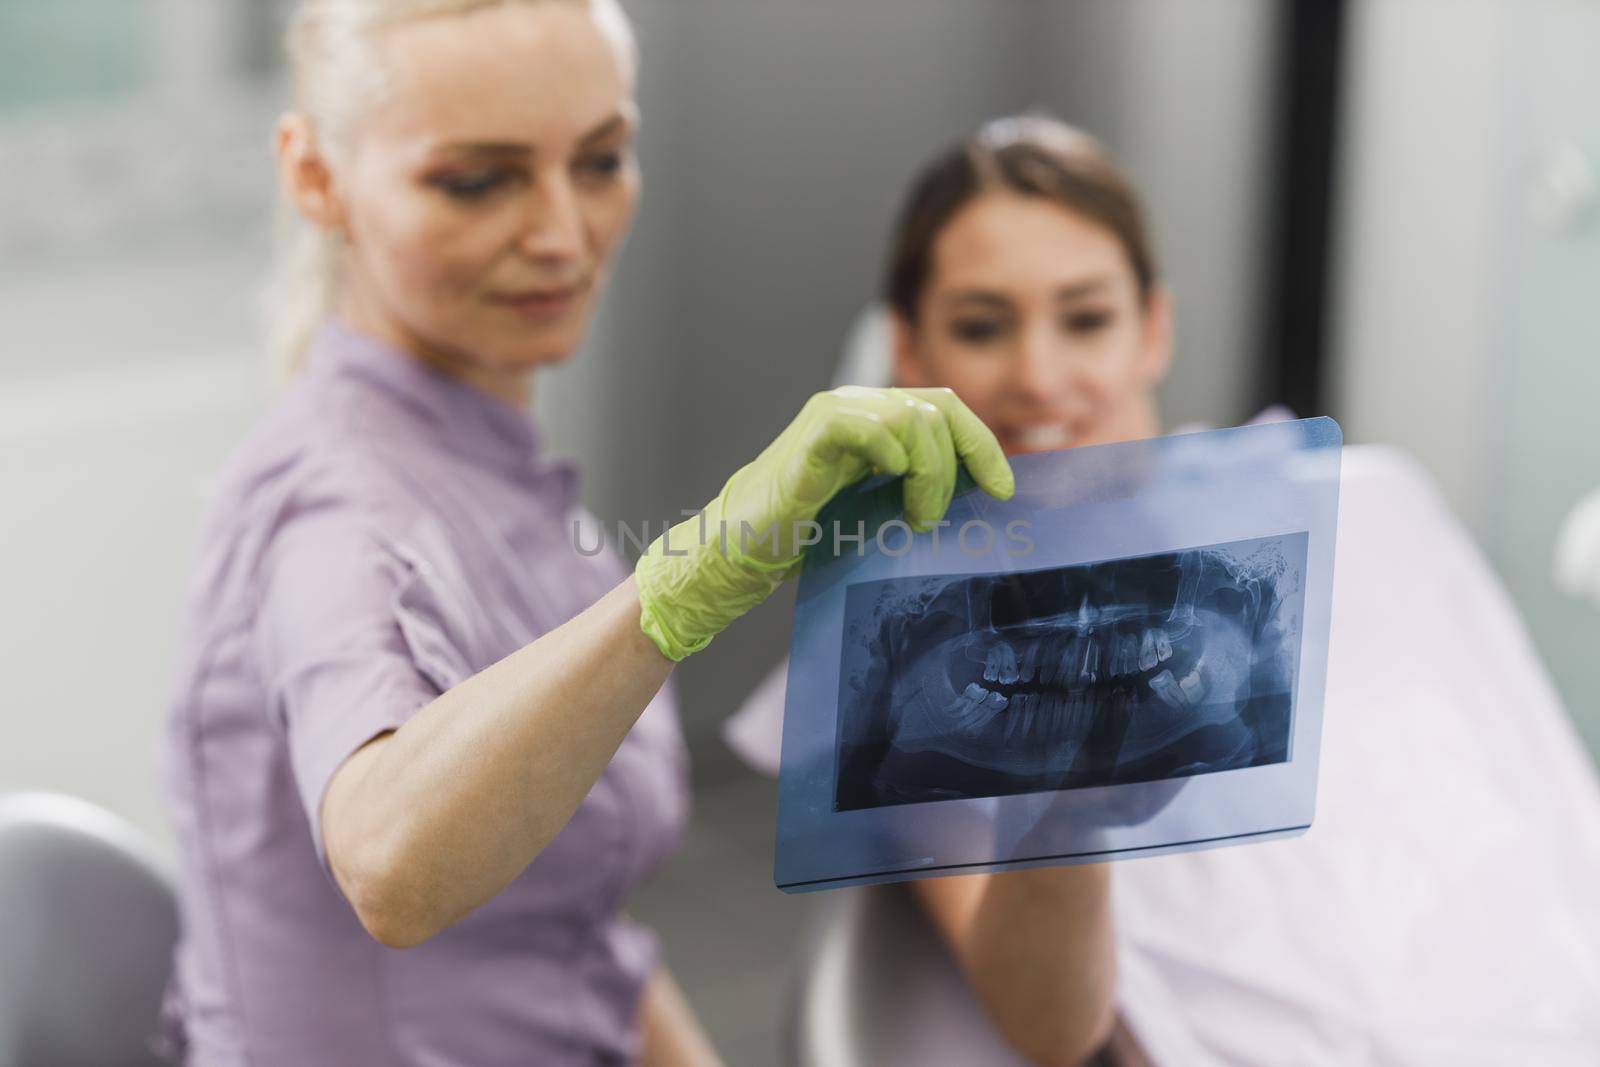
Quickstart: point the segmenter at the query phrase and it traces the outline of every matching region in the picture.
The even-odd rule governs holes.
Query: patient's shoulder
[[[1409,567],[1446,563],[1488,574],[1489,565],[1467,527],[1455,511],[1434,477],[1421,462],[1404,450],[1391,445],[1357,445],[1343,449],[1339,495],[1339,517],[1336,550],[1341,559],[1361,555],[1364,570],[1384,570],[1386,563]]]
[[[1400,447],[1384,444],[1347,445],[1342,451],[1341,466],[1341,503],[1346,492],[1354,491],[1362,501],[1370,497],[1404,501],[1421,509],[1449,512],[1449,508],[1436,481],[1424,465],[1414,456]]]
[[[782,738],[789,658],[785,656],[763,679],[723,726],[722,735],[727,745],[755,771],[774,777],[778,775]]]

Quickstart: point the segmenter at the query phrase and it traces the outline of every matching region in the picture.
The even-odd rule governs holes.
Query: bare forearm
[[[911,884],[956,955],[977,998],[1008,1043],[1036,1063],[1050,1067],[1076,1067],[1104,1042],[1113,1020],[1115,960],[1107,865],[1050,868],[918,881]]]
[[[630,577],[577,617],[442,694],[399,729],[351,758],[330,783],[322,815],[330,866],[369,930],[388,944],[413,944],[448,926],[499,892],[558,834],[611,759],[626,734],[671,671],[672,664],[639,629],[639,602]]]
[[[724,1067],[723,1061],[715,1050],[682,992],[668,970],[664,966],[655,972],[645,990],[639,1009],[642,1042],[641,1067]]]
[[[973,917],[964,952],[967,971],[987,1009],[1013,1044],[1046,1065],[1074,1064],[1092,1053],[1108,1036],[1114,1012],[1115,957],[1111,910],[1109,866],[1103,864],[1010,872],[991,877]]]

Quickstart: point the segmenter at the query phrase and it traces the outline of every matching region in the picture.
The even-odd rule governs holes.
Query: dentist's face
[[[331,175],[332,219],[347,238],[343,312],[353,323],[467,379],[517,400],[532,367],[565,359],[578,347],[615,251],[632,219],[641,183],[632,147],[637,117],[628,58],[580,3],[500,4],[459,16],[425,18],[398,25],[382,41],[388,84],[380,102],[355,133],[348,157]]]
[[[994,432],[1007,453],[1014,454],[1157,436],[1160,432],[1153,392],[1166,373],[1170,357],[1170,314],[1167,295],[1159,289],[1141,300],[1137,279],[1122,245],[1111,231],[1055,202],[1040,197],[998,192],[982,195],[962,208],[938,236],[915,323],[895,321],[895,377],[900,384],[949,386]]]

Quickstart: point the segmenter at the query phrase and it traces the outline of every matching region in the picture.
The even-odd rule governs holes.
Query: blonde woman
[[[706,516],[771,538],[698,541],[692,518],[652,544],[631,574],[615,554],[583,555],[567,538],[579,505],[573,466],[548,459],[526,410],[532,374],[576,350],[638,197],[633,39],[615,0],[303,0],[290,34],[296,101],[277,129],[278,179],[303,231],[290,259],[279,331],[291,379],[273,409],[227,464],[207,514],[186,608],[167,750],[168,791],[182,850],[182,939],[169,1004],[170,1036],[190,1063],[212,1065],[716,1064],[717,1058],[671,980],[653,935],[621,914],[630,889],[674,847],[687,814],[684,756],[669,672],[793,573],[797,530],[839,489],[875,471],[902,474],[907,518],[926,529],[948,506],[960,461],[997,497],[1014,486],[996,437],[947,389],[851,389],[815,395],[766,450],[733,473]],[[1060,935],[1049,953],[1035,950],[1005,980],[1049,990],[1072,989],[1105,926],[1093,903],[1075,916],[1038,891],[1018,898],[1017,922]],[[1083,1012],[1039,1015],[1037,1042],[1065,1056],[1093,1041],[1099,1020],[1092,998]]]

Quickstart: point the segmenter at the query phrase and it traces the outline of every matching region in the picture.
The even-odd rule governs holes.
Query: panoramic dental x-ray
[[[939,530],[916,535],[894,517],[898,482],[879,477],[840,497],[822,517],[823,537],[808,553],[801,581],[786,701],[775,881],[790,890],[1052,863],[1089,862],[1259,840],[1305,831],[1313,808],[1338,488],[1339,428],[1329,419],[1313,419],[1015,457],[1018,493],[1001,503],[963,480]]]

